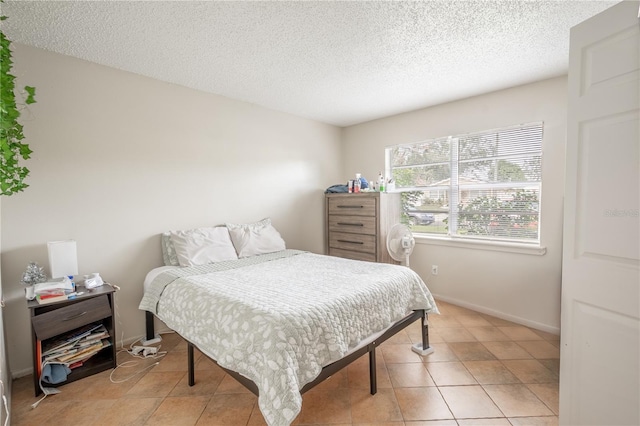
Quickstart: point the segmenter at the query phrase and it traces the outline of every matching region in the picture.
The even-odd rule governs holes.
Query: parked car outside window
[[[405,212],[411,225],[428,225],[432,224],[435,220],[434,214],[421,211],[413,210],[409,210]]]

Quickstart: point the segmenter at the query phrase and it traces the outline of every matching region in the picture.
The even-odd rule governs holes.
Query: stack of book
[[[34,285],[34,292],[36,299],[39,304],[43,304],[55,302],[68,299],[69,295],[74,292],[74,283],[68,278],[66,277],[60,280],[41,283]]]
[[[91,324],[58,337],[53,341],[44,343],[41,357],[42,365],[46,362],[61,362],[65,363],[72,369],[81,366],[90,358],[106,347],[111,346],[110,337],[107,330],[103,324]]]

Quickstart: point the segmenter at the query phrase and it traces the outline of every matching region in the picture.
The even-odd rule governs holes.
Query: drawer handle
[[[88,312],[86,311],[84,311],[80,313],[66,318],[62,319],[62,321],[67,321],[75,319],[84,315]]]
[[[364,243],[360,241],[356,241],[344,240],[339,239],[336,241],[343,243],[360,244],[360,245],[364,244]]]
[[[340,208],[355,209],[364,208],[364,206],[360,205],[339,205],[336,207]]]
[[[338,222],[337,225],[344,226],[355,226],[362,227],[365,225],[362,223],[352,223],[342,222]]]

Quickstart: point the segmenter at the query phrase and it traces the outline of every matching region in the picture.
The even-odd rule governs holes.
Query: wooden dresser
[[[326,193],[326,226],[327,232],[326,251],[329,255],[358,260],[391,263],[398,263],[389,256],[386,246],[386,240],[388,232],[393,225],[400,222],[400,193],[363,192],[358,194],[338,193]]]

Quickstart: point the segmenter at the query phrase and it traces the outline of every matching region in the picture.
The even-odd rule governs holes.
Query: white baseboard
[[[508,314],[488,308],[463,301],[454,298],[433,293],[434,298],[452,304],[465,308],[489,315],[526,326],[532,328],[549,333],[557,335],[560,335],[560,328],[551,326],[524,318]]]
[[[32,374],[33,370],[32,366],[31,368],[24,369],[16,371],[12,371],[11,373],[11,377],[12,379],[16,379],[24,377],[29,375]]]

